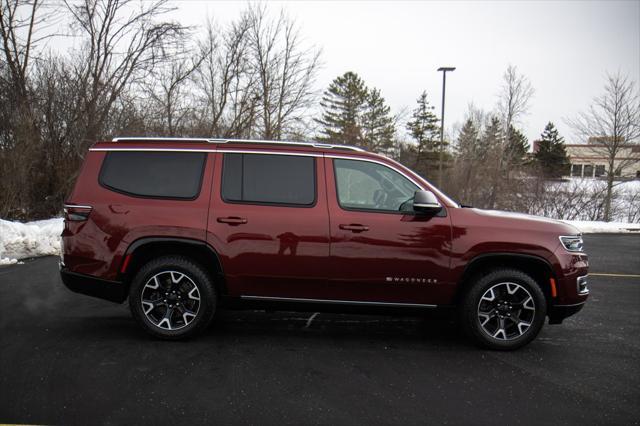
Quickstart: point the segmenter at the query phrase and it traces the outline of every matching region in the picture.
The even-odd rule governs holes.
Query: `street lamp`
[[[442,166],[443,162],[444,140],[443,134],[444,130],[445,106],[445,100],[446,78],[446,73],[454,71],[457,68],[453,67],[440,67],[437,71],[443,73],[442,100],[441,118],[440,141],[439,159],[438,170],[438,186],[441,187],[442,185]]]

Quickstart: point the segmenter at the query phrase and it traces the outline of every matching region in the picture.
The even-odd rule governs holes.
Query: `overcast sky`
[[[322,49],[323,66],[317,78],[318,89],[324,90],[335,77],[349,70],[357,72],[368,85],[379,88],[395,114],[405,107],[412,109],[420,92],[425,89],[440,116],[441,74],[436,71],[439,66],[456,66],[457,70],[447,76],[446,129],[463,120],[469,102],[489,111],[494,108],[503,72],[510,63],[529,78],[536,91],[529,113],[522,121],[521,125],[530,141],[538,137],[548,121],[553,121],[568,142],[578,142],[564,120],[587,108],[592,98],[602,92],[607,72],[621,71],[635,81],[640,81],[640,1],[602,1],[598,2],[562,1],[435,2],[365,1],[296,1],[267,2],[269,10],[276,13],[282,9],[297,22],[306,41]],[[185,24],[200,25],[207,16],[222,24],[237,17],[247,3],[241,2],[176,1],[176,18]]]

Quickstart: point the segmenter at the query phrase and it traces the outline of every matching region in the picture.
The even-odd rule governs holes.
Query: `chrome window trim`
[[[192,138],[170,137],[114,137],[111,142],[161,142],[165,141],[180,142],[202,142],[216,144],[236,143],[241,144],[259,144],[278,145],[299,146],[332,149],[340,149],[357,152],[366,152],[366,150],[355,146],[338,144],[329,144],[317,142],[307,142],[287,141],[269,140],[241,139],[209,138]]]
[[[275,155],[296,156],[317,157],[323,157],[323,153],[317,153],[293,152],[271,151],[246,150],[224,149],[220,149],[215,152],[226,153],[251,154],[255,154],[262,155],[260,154]]]
[[[326,157],[334,159],[341,159],[357,161],[364,161],[381,165],[385,166],[395,171],[410,181],[420,189],[422,190],[426,189],[421,184],[414,179],[395,167],[385,162],[367,158],[355,157],[348,156],[326,155]]]
[[[205,142],[210,143],[217,140],[206,138],[192,138],[184,137],[186,138],[178,137],[116,137],[112,139],[112,142],[125,142],[130,141],[134,142],[141,141],[155,141],[160,142],[165,141],[188,142]]]
[[[188,148],[112,148],[91,148],[90,151],[100,151],[104,152],[109,151],[119,151],[142,152],[209,152],[213,153],[217,152],[222,153],[257,154],[276,155],[303,156],[312,157],[323,157],[322,153],[293,152],[287,151],[276,151],[250,150],[228,149],[210,149]]]
[[[259,296],[241,295],[241,299],[250,300],[273,301],[288,302],[319,303],[349,305],[385,306],[392,307],[413,307],[432,308],[436,308],[438,305],[428,304],[406,303],[384,302],[355,301],[343,300],[322,299],[302,298],[270,297],[272,296]]]
[[[218,152],[214,149],[185,148],[114,148],[108,147],[110,148],[90,148],[89,151],[99,151],[103,152],[106,151],[122,151],[145,152]]]
[[[421,190],[429,190],[435,193],[440,199],[444,200],[447,207],[458,207],[456,203],[434,186],[433,185],[430,189],[392,164],[382,161],[370,158],[322,153],[296,152],[286,151],[269,151],[258,148],[254,150],[230,149],[221,148],[221,149],[180,148],[123,148],[111,147],[105,148],[102,147],[98,148],[90,148],[89,151],[96,151],[100,152],[111,151],[128,151],[151,152],[209,152],[232,153],[262,154],[273,155],[292,155],[318,157],[322,157],[336,159],[342,159],[369,162],[385,166],[395,171],[410,181]]]

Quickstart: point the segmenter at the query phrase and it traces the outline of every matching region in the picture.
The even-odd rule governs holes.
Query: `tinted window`
[[[196,198],[200,191],[201,182],[207,153],[181,152],[108,152],[103,163],[99,179],[101,184],[113,190],[136,196],[160,198],[170,198],[191,199]]]
[[[399,173],[390,168],[380,164],[362,161],[334,159],[334,166],[339,204],[344,208],[387,211],[399,211],[411,206],[410,201],[418,187]]]
[[[280,155],[246,154],[225,154],[224,159],[222,183],[222,197],[225,201],[238,202],[296,205],[311,205],[315,203],[315,159],[311,157]]]

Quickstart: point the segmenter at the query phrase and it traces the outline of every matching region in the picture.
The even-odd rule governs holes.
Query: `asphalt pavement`
[[[585,237],[593,274],[618,274],[614,276],[591,275],[591,298],[583,311],[559,325],[545,327],[535,342],[516,352],[502,353],[476,349],[449,321],[352,315],[248,312],[223,312],[205,335],[187,342],[164,342],[150,338],[136,326],[126,307],[72,293],[59,282],[56,257],[36,259],[0,269],[0,423],[87,425],[92,424],[404,424],[632,424],[640,422],[640,235],[592,235]]]

